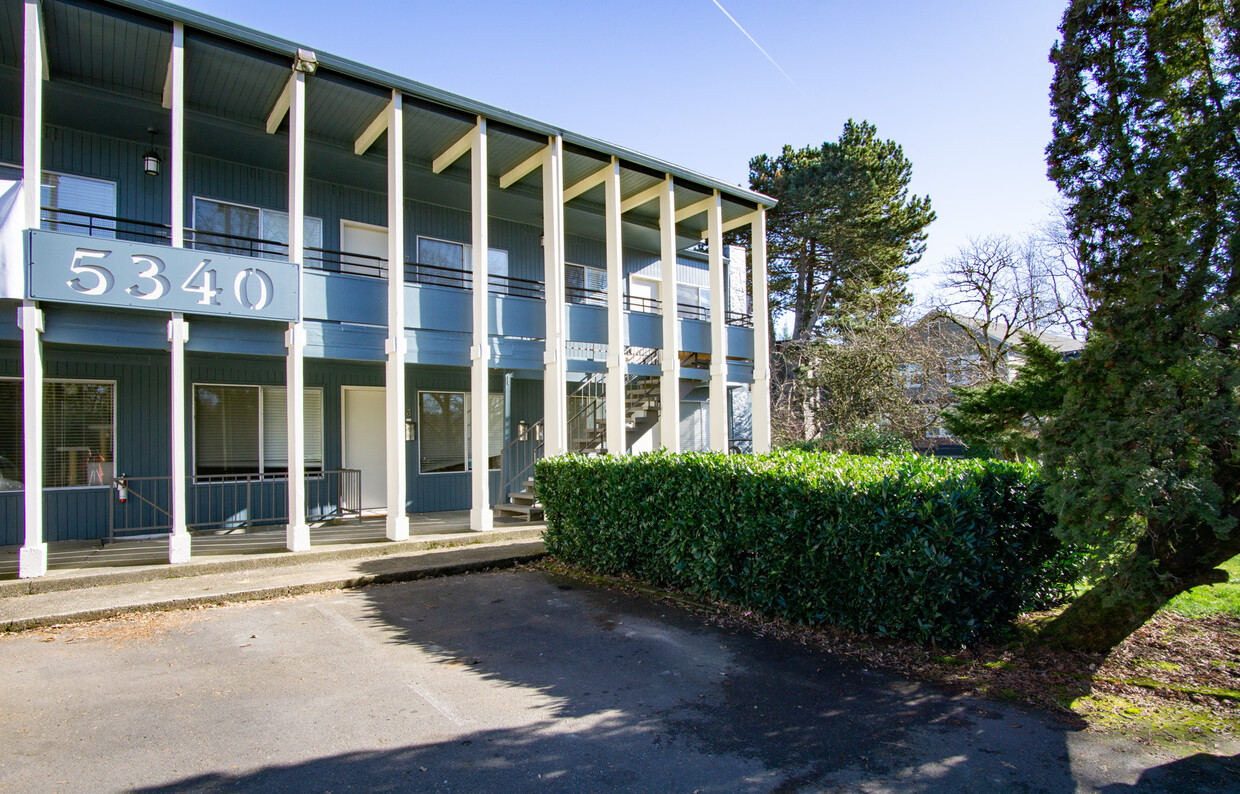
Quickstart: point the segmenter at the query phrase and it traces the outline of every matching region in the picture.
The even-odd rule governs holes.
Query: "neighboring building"
[[[925,343],[920,361],[904,365],[902,374],[907,388],[925,413],[927,427],[924,439],[913,443],[916,449],[941,456],[956,457],[965,453],[964,443],[948,434],[941,421],[941,412],[953,402],[952,389],[978,385],[997,379],[1012,382],[1024,360],[1014,348],[1025,336],[1031,336],[1061,353],[1064,358],[1073,358],[1084,346],[1084,341],[1039,329],[1014,328],[1001,323],[993,323],[987,328],[972,318],[931,310],[914,324]],[[980,347],[990,352],[983,357]]]
[[[742,436],[757,452],[770,448],[766,321],[753,323],[746,295],[766,306],[765,215],[772,199],[667,163],[184,9],[151,0],[25,0],[0,6],[0,316],[18,320],[0,323],[0,545],[20,543],[20,576],[46,572],[46,542],[168,531],[170,562],[189,559],[191,528],[286,522],[289,549],[309,546],[308,520],[349,511],[386,511],[388,538],[408,536],[407,513],[469,508],[473,529],[489,529],[493,510],[538,454],[686,446],[724,450]],[[741,249],[724,249],[723,234],[749,224],[753,229],[752,269]],[[469,451],[485,436],[486,462]],[[125,503],[113,479],[125,475]]]

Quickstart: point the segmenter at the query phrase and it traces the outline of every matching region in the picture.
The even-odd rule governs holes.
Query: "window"
[[[115,382],[45,380],[43,404],[44,420],[44,488],[109,486],[115,473],[114,455],[115,423]],[[22,488],[24,458],[22,444],[22,382],[17,379],[0,380],[0,490],[17,490]]]
[[[905,389],[917,389],[921,387],[921,366],[917,364],[906,364],[899,364],[897,370],[899,375],[900,381]]]
[[[418,237],[418,263],[460,271],[472,271],[472,245],[424,237]],[[488,275],[506,278],[509,274],[508,251],[498,249],[488,249]]]
[[[595,305],[606,305],[607,273],[605,269],[567,263],[565,272],[566,278],[566,299],[569,303]]]
[[[710,299],[709,288],[682,283],[677,285],[676,292],[678,305],[678,316],[684,319],[694,319],[705,320],[709,319]]]
[[[681,405],[680,438],[681,450],[686,451],[706,452],[710,450],[709,439],[709,404],[704,402],[697,402],[683,401]]]
[[[422,474],[461,472],[471,469],[472,449],[470,434],[470,402],[468,394],[461,392],[419,392],[418,399],[419,422],[419,467]],[[488,469],[495,470],[500,469],[500,456],[504,442],[504,403],[502,394],[490,394],[488,402]]]
[[[286,259],[288,255],[288,213],[198,197],[193,198],[193,222],[195,249],[226,253],[259,256],[269,259]],[[308,248],[323,248],[322,219],[307,216],[304,220],[304,245]]]
[[[117,204],[115,183],[107,180],[52,172],[43,172],[40,196],[41,207],[49,208],[43,224],[45,229],[108,238],[115,238]]]
[[[288,469],[287,444],[287,392],[284,386],[263,386],[194,384],[194,476],[230,476],[260,473],[286,473]],[[307,388],[304,392],[305,463],[306,471],[321,471],[323,464],[323,400],[321,388]]]

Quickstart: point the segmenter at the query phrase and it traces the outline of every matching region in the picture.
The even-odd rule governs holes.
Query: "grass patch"
[[[1240,618],[1240,555],[1219,566],[1230,574],[1230,580],[1223,584],[1199,586],[1174,598],[1164,609],[1186,617],[1197,617],[1209,615],[1226,614]]]

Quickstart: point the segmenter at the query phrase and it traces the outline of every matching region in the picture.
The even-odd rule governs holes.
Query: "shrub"
[[[859,455],[887,457],[906,455],[913,452],[913,447],[910,441],[902,436],[875,425],[863,425],[820,438],[807,441],[793,441],[783,446],[788,449],[810,452],[841,452]]]
[[[566,456],[537,462],[536,487],[547,513],[547,550],[564,560],[607,574],[623,574],[807,624],[831,624],[852,630],[953,646],[965,645],[1029,608],[1041,606],[1060,595],[1073,577],[1070,556],[1052,534],[1053,518],[1041,509],[1043,482],[1035,465],[990,461],[949,461],[910,455],[893,459],[783,451],[760,456],[657,452],[638,456],[596,457]]]

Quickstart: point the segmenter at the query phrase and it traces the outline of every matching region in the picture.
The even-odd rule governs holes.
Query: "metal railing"
[[[725,323],[730,326],[746,327],[753,328],[753,315],[748,313],[729,311],[725,313]]]
[[[157,222],[47,207],[42,207],[42,227],[54,231],[66,231],[87,236],[169,245],[171,241],[171,226]],[[185,244],[193,249],[266,259],[288,259],[288,243],[223,232],[185,228]],[[386,280],[389,270],[386,257],[308,246],[304,250],[303,265],[310,269]],[[467,290],[472,289],[472,271],[405,260],[404,269],[405,282]],[[488,276],[488,293],[541,300],[545,299],[545,284],[537,280],[494,274]],[[569,285],[565,290],[566,302],[606,307],[607,291]],[[624,308],[629,311],[652,314],[661,313],[661,302],[656,298],[624,294]],[[677,312],[680,319],[709,320],[709,308],[692,304],[677,303]],[[729,325],[752,326],[752,315],[728,311],[726,320]]]
[[[528,479],[533,479],[534,464],[545,455],[544,422],[540,420],[530,425],[519,423],[515,437],[501,450],[501,490],[499,496],[500,503],[507,501],[509,492],[521,490],[518,485]]]
[[[240,475],[213,475],[186,478],[186,517],[190,531],[240,530],[256,526],[288,523],[287,473],[255,473]],[[168,533],[172,528],[171,503],[171,476],[126,477],[115,480],[109,496],[109,541],[125,537]],[[336,469],[306,474],[306,519],[316,521],[343,519],[349,516],[361,520],[361,472],[357,469]],[[118,484],[125,482],[126,500],[120,502]]]

